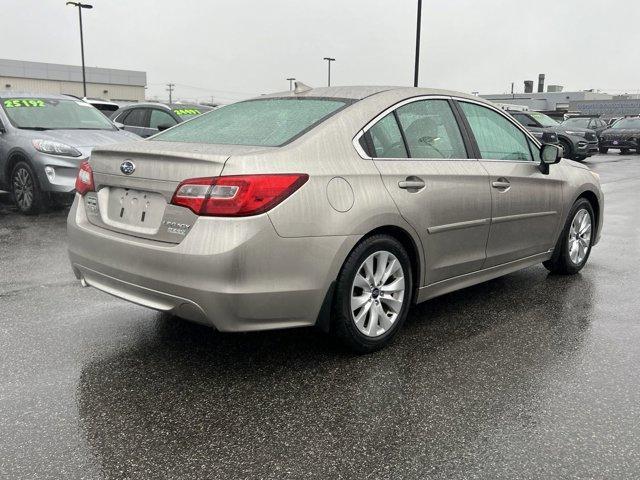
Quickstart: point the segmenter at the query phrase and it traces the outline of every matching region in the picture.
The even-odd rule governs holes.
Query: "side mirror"
[[[562,147],[555,145],[550,144],[546,144],[542,146],[541,153],[541,159],[540,170],[545,174],[549,174],[549,166],[553,164],[557,164],[561,159],[563,154]]]
[[[174,125],[166,124],[161,124],[157,126],[158,131],[160,132],[172,127]]]
[[[123,130],[125,126],[125,125],[119,122],[113,122],[116,127],[120,130]]]

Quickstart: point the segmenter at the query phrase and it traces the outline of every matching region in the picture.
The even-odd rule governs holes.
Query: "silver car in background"
[[[507,114],[481,99],[454,92],[412,88],[368,87],[298,88],[293,92],[275,94],[229,105],[132,145],[97,149],[80,170],[75,201],[68,217],[69,254],[73,270],[81,282],[127,300],[227,331],[247,331],[316,325],[333,333],[358,352],[370,352],[387,344],[401,327],[410,305],[541,262],[553,273],[576,274],[586,263],[592,246],[598,242],[603,222],[603,197],[597,175],[578,163],[560,158],[558,146],[544,145]]]
[[[73,193],[75,181],[80,163],[86,160],[94,146],[140,140],[135,134],[118,130],[112,122],[90,104],[69,96],[3,92],[0,95],[0,189],[6,189],[12,193],[18,209],[24,214],[35,214],[47,205]]]

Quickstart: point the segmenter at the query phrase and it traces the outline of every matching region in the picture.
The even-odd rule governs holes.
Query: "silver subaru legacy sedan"
[[[560,158],[559,147],[541,143],[506,113],[479,98],[449,91],[386,87],[337,87],[313,89],[300,85],[292,92],[269,95],[225,106],[135,144],[96,149],[78,173],[75,201],[68,217],[69,256],[79,281],[129,301],[227,331],[249,331],[315,325],[334,334],[357,352],[369,352],[388,344],[402,325],[412,304],[539,263],[558,274],[574,274],[582,269],[599,238],[603,220],[603,198],[598,175],[579,163]]]

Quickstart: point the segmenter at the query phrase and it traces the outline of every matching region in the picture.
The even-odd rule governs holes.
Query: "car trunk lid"
[[[83,198],[88,218],[91,223],[106,229],[142,238],[171,243],[179,243],[188,233],[198,217],[191,210],[170,204],[171,199],[180,181],[191,178],[219,176],[231,155],[239,155],[256,151],[263,148],[245,146],[188,144],[153,141],[145,141],[132,144],[95,149],[89,162],[93,170],[95,192],[89,192]]]

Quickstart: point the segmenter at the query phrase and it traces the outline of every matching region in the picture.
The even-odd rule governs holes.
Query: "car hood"
[[[602,132],[603,137],[604,136],[619,137],[640,136],[640,129],[607,129]]]
[[[95,130],[62,129],[58,130],[29,131],[29,137],[60,142],[80,149],[125,142],[136,140],[141,140],[141,138],[133,133],[120,130]]]
[[[584,128],[576,127],[575,128],[560,125],[556,127],[547,127],[558,133],[566,132],[568,131],[584,133],[594,132],[594,130]]]

